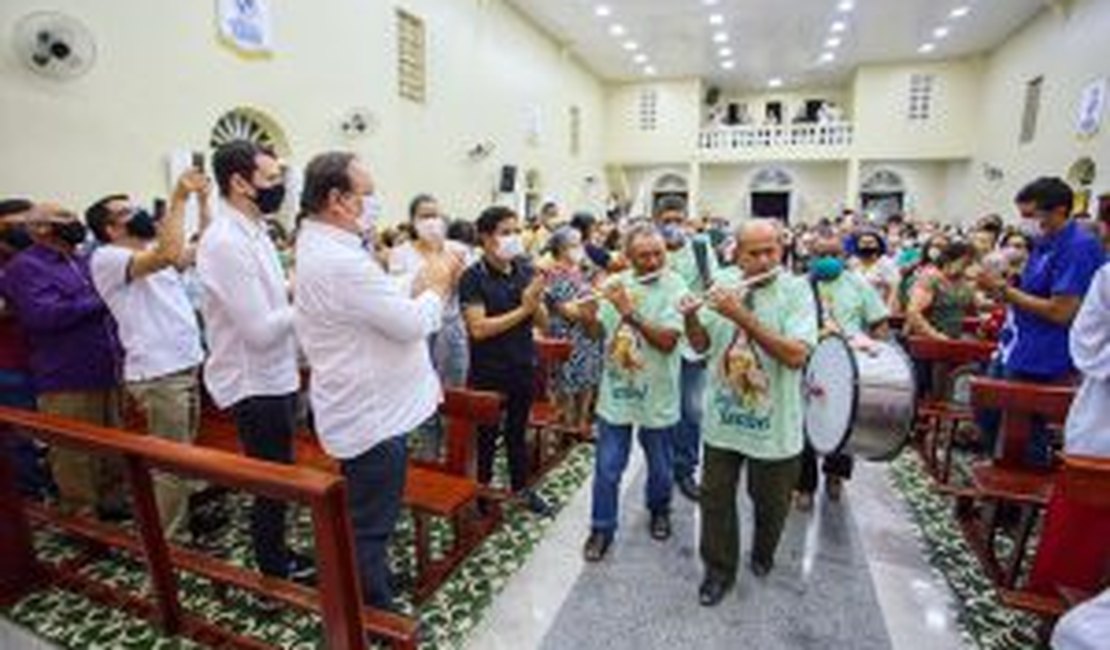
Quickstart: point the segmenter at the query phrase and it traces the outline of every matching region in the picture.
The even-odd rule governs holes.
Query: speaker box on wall
[[[506,165],[501,167],[499,190],[503,193],[511,193],[515,192],[517,172],[517,168],[512,165]]]

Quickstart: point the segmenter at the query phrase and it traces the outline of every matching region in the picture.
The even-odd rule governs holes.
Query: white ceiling
[[[652,65],[659,78],[697,76],[729,88],[764,88],[772,78],[782,78],[785,88],[841,84],[859,64],[948,58],[990,50],[1047,5],[1049,0],[853,0],[851,11],[840,11],[841,0],[580,0],[508,0],[564,44],[603,79],[627,81],[646,78],[644,65]],[[720,30],[728,33],[734,68],[728,71],[721,66],[720,45],[711,40]],[[829,37],[838,35],[842,41],[831,64],[819,62]],[[847,27],[841,34],[830,34],[831,25],[841,19]],[[934,38],[933,30],[946,25],[950,31],[945,39]],[[950,17],[951,10],[966,6],[970,11],[962,18]],[[621,38],[609,33],[615,23],[627,31]],[[928,41],[936,44],[932,53],[920,53],[919,48]],[[648,56],[648,64],[637,64],[632,57],[639,52]],[[711,14],[721,14],[723,25],[710,25]],[[609,9],[609,16],[599,17],[595,11],[600,4]],[[639,47],[634,52],[623,48],[626,41],[634,41]]]

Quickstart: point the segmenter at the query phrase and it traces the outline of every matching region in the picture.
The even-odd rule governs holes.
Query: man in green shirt
[[[701,497],[701,555],[706,571],[698,596],[702,606],[717,605],[734,582],[738,568],[739,532],[736,498],[741,467],[748,462],[748,492],[753,502],[755,527],[750,569],[758,576],[765,576],[773,566],[774,556],[790,507],[791,492],[798,478],[803,440],[802,369],[818,334],[816,306],[806,281],[781,269],[781,227],[776,220],[750,220],[738,229],[735,256],[738,267],[721,271],[704,302],[696,297],[688,296],[679,304],[692,348],[706,354],[708,369],[704,426],[705,453]]]
[[[647,461],[646,501],[651,515],[650,533],[655,540],[665,540],[671,535],[670,510],[672,488],[673,430],[679,419],[679,381],[680,359],[677,349],[684,324],[676,306],[687,291],[680,277],[665,268],[666,253],[663,239],[651,224],[635,226],[626,236],[625,251],[633,269],[614,276],[603,289],[604,299],[597,312],[597,320],[604,332],[604,366],[596,410],[598,431],[593,488],[591,531],[583,549],[586,561],[597,562],[605,556],[617,528],[620,481],[629,457],[632,430],[635,426]]]
[[[700,233],[690,233],[686,204],[676,196],[660,200],[654,219],[662,233],[667,246],[667,266],[680,276],[689,292],[703,294],[712,283],[718,267],[716,255],[709,237]],[[702,398],[705,384],[705,363],[703,358],[694,352],[684,340],[679,347],[681,358],[681,417],[675,432],[674,451],[674,479],[681,492],[688,498],[697,501],[699,490],[695,475],[698,466],[701,442]]]
[[[810,266],[810,278],[818,299],[822,334],[840,334],[851,340],[862,336],[883,339],[889,336],[887,321],[890,313],[877,290],[858,273],[846,268],[843,241],[834,231],[823,230],[818,232],[813,246],[814,256]],[[837,453],[825,457],[822,466],[826,479],[827,496],[834,501],[839,500],[845,480],[850,479],[854,459],[849,455]],[[819,481],[815,451],[807,443],[803,454],[801,475],[798,487],[797,505],[800,510],[810,510]]]

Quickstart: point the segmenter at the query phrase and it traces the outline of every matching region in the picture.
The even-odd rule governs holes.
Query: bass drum
[[[804,373],[805,412],[804,417],[805,435],[814,449],[824,455],[841,452],[873,461],[893,460],[909,441],[915,416],[916,398],[916,383],[912,364],[903,349],[895,343],[874,341],[865,349],[853,348],[843,336],[832,335],[823,338],[810,355]]]

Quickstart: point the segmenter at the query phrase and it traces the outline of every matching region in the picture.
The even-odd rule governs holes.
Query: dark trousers
[[[729,582],[735,579],[739,561],[739,522],[736,501],[740,473],[744,463],[748,461],[747,489],[754,506],[754,527],[752,559],[771,566],[790,508],[792,490],[798,479],[799,457],[770,461],[746,457],[741,453],[705,445],[704,450],[700,499],[701,515],[701,532],[700,553],[707,572]]]
[[[250,397],[234,404],[232,408],[240,443],[248,457],[284,464],[293,464],[293,439],[296,423],[297,394],[291,393],[287,395]],[[256,562],[261,572],[267,575],[285,577],[289,568],[289,553],[285,537],[287,504],[283,501],[259,497],[254,498],[251,515],[251,539]]]
[[[32,439],[23,436],[4,425],[0,425],[0,442],[3,446],[3,452],[9,454],[15,469],[17,486],[20,493],[29,498],[40,499],[51,490],[51,481],[46,468],[44,448]],[[35,411],[36,405],[35,396],[29,375],[19,371],[5,370],[0,369],[0,405],[9,407]]]
[[[798,492],[809,494],[814,494],[817,490],[819,479],[818,472],[817,453],[806,440],[800,460],[800,472],[797,487]],[[846,480],[851,478],[854,461],[851,455],[836,453],[823,457],[821,470],[827,476],[834,476]]]
[[[505,411],[501,426],[482,426],[478,428],[478,482],[487,486],[492,478],[494,458],[496,452],[498,436],[503,433],[506,443],[512,492],[519,492],[525,488],[529,473],[526,433],[529,416],[533,400],[533,385],[532,372],[530,368],[501,377],[493,377],[477,375],[472,377],[471,384],[475,389],[497,392],[505,397]]]
[[[347,483],[347,501],[352,524],[361,590],[366,605],[382,609],[393,609],[393,596],[391,591],[388,552],[390,541],[400,514],[406,473],[407,450],[404,436],[396,436],[380,443],[355,458],[341,461],[341,468]]]
[[[1031,420],[1031,429],[1025,452],[1025,460],[1030,466],[1050,468],[1054,459],[1053,437],[1044,418],[1033,416]],[[982,451],[986,456],[997,457],[1001,455],[1002,447],[999,434],[1002,416],[1001,411],[994,409],[976,409],[975,420],[982,433]],[[1000,361],[995,360],[987,367],[987,376],[998,379],[1045,384],[1064,384],[1070,379],[1069,374],[1053,377],[1027,374],[1008,369]]]

